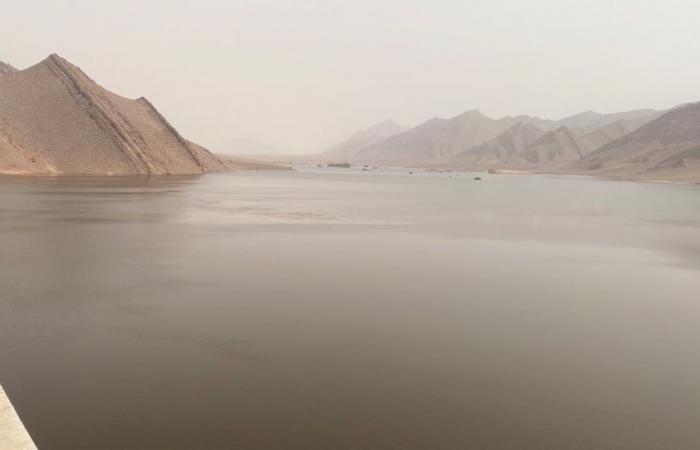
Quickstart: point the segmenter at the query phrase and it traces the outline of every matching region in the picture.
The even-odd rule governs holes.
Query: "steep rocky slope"
[[[700,180],[700,103],[695,103],[674,109],[641,127],[635,131],[607,144],[569,167],[573,171],[606,175],[611,175],[643,179]]]
[[[81,175],[139,175],[194,174],[229,170],[219,158],[202,148],[193,146],[177,132],[147,99],[141,98],[134,100],[123,98],[100,87],[77,67],[57,55],[53,55],[29,69],[8,73],[0,77],[0,173],[26,174]]]

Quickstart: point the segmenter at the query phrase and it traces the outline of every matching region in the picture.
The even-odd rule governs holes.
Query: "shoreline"
[[[245,161],[238,160],[237,163],[244,162],[237,168],[229,171],[185,174],[118,174],[114,173],[96,174],[35,173],[24,171],[6,171],[0,170],[0,178],[15,179],[74,179],[83,178],[113,180],[117,179],[164,180],[186,178],[195,178],[208,175],[234,174],[244,172],[265,172],[294,171],[305,166],[296,167],[292,164],[287,165],[281,164],[273,164],[251,160]],[[651,179],[629,177],[621,175],[614,175],[594,174],[574,172],[512,169],[480,169],[458,168],[442,168],[400,165],[398,166],[380,166],[376,168],[416,170],[440,173],[460,173],[498,175],[551,175],[584,177],[601,180],[675,185],[682,186],[700,186],[700,179],[687,181],[670,179],[656,178]],[[361,168],[364,164],[353,164],[352,168]]]

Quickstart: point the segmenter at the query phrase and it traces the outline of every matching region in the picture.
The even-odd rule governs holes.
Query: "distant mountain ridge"
[[[542,135],[528,146],[513,153],[509,160],[493,159],[489,161],[491,165],[498,166],[513,164],[526,168],[531,165],[540,168],[556,168],[580,159],[604,145],[632,132],[641,126],[659,115],[659,111],[651,110],[637,110],[628,112],[609,114],[602,114],[590,111],[554,122],[555,127]],[[461,161],[472,167],[476,168],[480,165],[484,165],[485,161],[476,159],[470,156],[478,154],[478,149],[469,149],[462,156]]]
[[[361,160],[386,163],[409,163],[413,162],[434,163],[447,160],[470,148],[484,143],[494,138],[517,123],[532,123],[547,127],[549,122],[533,117],[526,116],[506,117],[499,119],[490,119],[477,110],[471,110],[449,119],[434,118],[416,127],[409,130],[368,146],[356,152],[354,156],[355,160]]]
[[[518,164],[522,163],[521,154],[533,145],[547,132],[531,123],[517,123],[491,140],[473,148],[469,151],[455,156],[454,161],[465,162],[470,160],[478,164]]]
[[[589,111],[565,118],[557,121],[557,125],[562,126],[572,129],[580,128],[590,130],[595,130],[620,121],[628,121],[632,122],[639,121],[649,121],[662,113],[652,109],[640,109],[618,113],[603,114],[593,111]]]
[[[676,108],[645,124],[634,131],[606,144],[579,161],[573,162],[568,169],[575,171],[603,175],[623,176],[624,178],[686,180],[700,181],[700,103],[693,103]]]
[[[530,166],[545,167],[551,168],[563,165],[582,158],[600,147],[637,129],[643,122],[639,120],[618,120],[591,131],[586,131],[590,125],[573,129],[566,126],[560,126],[547,132],[529,123],[519,123],[493,140],[474,148],[470,149],[455,157],[453,162],[466,167],[477,168],[502,168],[508,166],[523,168]],[[596,118],[597,123],[607,123],[608,121]]]
[[[563,164],[582,157],[601,146],[630,132],[660,114],[653,110],[641,110],[612,114],[602,114],[591,111],[557,121],[548,120],[526,115],[505,117],[498,119],[489,118],[477,110],[471,110],[450,119],[434,118],[416,127],[383,139],[376,139],[369,144],[352,138],[348,140],[354,144],[351,152],[327,151],[324,156],[333,156],[353,161],[392,164],[420,165],[441,164],[494,165]],[[341,143],[337,147],[343,148],[345,144]]]
[[[389,119],[357,132],[347,139],[331,147],[324,152],[325,155],[349,159],[354,159],[363,149],[388,138],[402,133],[410,129],[400,125],[393,120]]]
[[[508,169],[535,171],[585,173],[643,179],[655,178],[669,180],[700,181],[700,103],[690,103],[662,111],[644,109],[608,114],[589,111],[556,121],[529,116],[506,117],[499,119],[488,118],[475,109],[449,119],[434,118],[418,126],[345,153],[327,152],[325,156],[341,158],[350,162],[432,167],[446,167],[473,170]]]

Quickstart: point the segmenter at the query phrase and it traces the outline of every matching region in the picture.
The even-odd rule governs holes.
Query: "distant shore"
[[[599,179],[647,183],[657,183],[681,185],[700,185],[700,174],[683,176],[682,174],[672,174],[667,178],[652,175],[648,177],[631,174],[621,174],[589,173],[581,171],[570,171],[558,169],[543,169],[518,167],[514,168],[482,167],[459,167],[442,164],[434,164],[388,163],[382,164],[363,161],[353,161],[349,162],[323,157],[323,155],[300,155],[291,157],[269,156],[260,157],[265,161],[274,161],[278,164],[301,167],[305,166],[314,167],[326,167],[330,165],[349,164],[353,168],[400,168],[415,171],[465,173],[484,173],[495,175],[564,175],[582,176]]]

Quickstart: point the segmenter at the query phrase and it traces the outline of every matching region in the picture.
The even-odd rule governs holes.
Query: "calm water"
[[[700,188],[543,176],[488,176],[480,183],[465,175],[325,171],[254,173],[154,180],[102,179],[0,179],[0,379],[41,449],[283,449],[324,450],[421,449],[593,450],[700,449]]]

